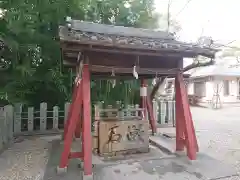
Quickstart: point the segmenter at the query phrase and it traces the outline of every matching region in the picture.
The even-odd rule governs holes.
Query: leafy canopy
[[[59,24],[63,24],[66,16],[70,16],[75,19],[85,20],[100,23],[147,28],[157,28],[160,16],[154,12],[154,7],[153,0],[19,0],[15,1],[11,0],[0,0],[0,7],[3,14],[0,19],[0,96],[2,100],[12,103],[19,102],[34,105],[39,105],[39,103],[45,101],[52,105],[61,104],[66,101],[70,100],[73,80],[73,75],[71,71],[61,66],[61,53],[58,38],[58,28]],[[135,82],[120,83],[117,85],[127,90],[122,91],[120,87],[110,93],[108,80],[99,82],[94,81],[91,86],[95,89],[97,93],[93,94],[93,100],[97,100],[116,99],[116,96],[122,99],[130,99],[128,97],[134,97],[134,93],[138,88]],[[126,92],[121,94],[120,92]]]

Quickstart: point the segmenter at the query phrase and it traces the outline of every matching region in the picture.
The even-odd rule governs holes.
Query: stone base
[[[105,157],[105,158],[107,157],[109,159],[113,159],[117,158],[121,156],[124,156],[134,154],[148,153],[150,151],[149,147],[141,147],[143,148],[136,149],[132,149],[119,151],[111,152],[100,154],[98,155],[101,157]]]
[[[175,154],[179,156],[185,156],[186,154],[186,152],[184,151],[176,151]]]
[[[81,161],[78,165],[79,166],[77,167],[82,169],[84,166],[84,162]]]
[[[190,165],[196,165],[196,164],[200,162],[197,160],[190,160],[188,157],[187,159],[187,163]]]
[[[93,180],[93,174],[89,175],[85,175],[83,174],[82,176],[83,180]]]
[[[58,173],[59,175],[67,172],[67,167],[61,168],[58,166],[56,170],[57,171],[57,175]]]

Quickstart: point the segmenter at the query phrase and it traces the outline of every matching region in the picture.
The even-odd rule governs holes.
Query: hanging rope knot
[[[78,86],[81,82],[82,79],[80,75],[78,74],[75,79],[75,84]]]
[[[137,80],[138,78],[137,66],[134,66],[133,69],[133,75]]]
[[[113,89],[116,85],[116,79],[113,79],[111,80],[112,86]],[[115,73],[113,69],[112,72],[111,77],[115,77]]]

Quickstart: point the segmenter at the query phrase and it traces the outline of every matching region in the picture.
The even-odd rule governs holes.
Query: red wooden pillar
[[[193,119],[191,122],[193,128],[192,129],[193,134],[194,138],[193,136],[195,143],[196,152],[199,152],[199,147],[197,141],[195,130],[193,122]],[[190,117],[192,120],[192,115],[190,110],[190,106],[189,108]]]
[[[175,84],[175,98],[176,104],[175,102],[176,118],[176,147],[176,151],[183,151],[184,149],[185,143],[184,130],[185,132],[184,121],[184,117],[182,109],[181,96],[179,81],[178,81],[176,77]]]
[[[83,129],[82,127],[83,132],[82,145],[83,154],[84,176],[92,176],[92,143],[91,124],[91,109],[90,90],[90,80],[89,65],[86,65],[86,63],[83,67],[83,73],[82,77],[83,85],[83,121]]]
[[[60,172],[64,170],[65,171],[68,165],[69,159],[74,158],[81,158],[83,162],[84,176],[92,178],[92,146],[91,123],[91,116],[90,105],[91,107],[90,98],[90,79],[89,66],[84,64],[83,68],[82,79],[79,85],[75,83],[76,89],[76,93],[73,97],[73,102],[70,108],[70,112],[68,116],[68,122],[66,128],[64,142],[64,146],[63,151],[61,155],[60,164],[58,168]],[[73,137],[76,132],[76,128],[78,124],[82,128],[79,130],[79,134],[82,133],[82,152],[70,152]],[[82,111],[83,116],[80,115]]]
[[[75,136],[76,138],[80,138],[81,136],[82,122],[82,116],[81,111],[80,111],[79,116],[79,121],[78,119],[75,131]],[[80,110],[83,109],[82,108],[82,104],[79,105]]]
[[[149,96],[147,94],[147,84],[145,79],[142,79],[141,82],[140,93],[141,101],[141,105],[140,107],[144,109],[144,113],[145,119],[149,113],[149,122],[151,126],[152,131],[152,135],[153,134],[157,132],[156,123],[155,119],[154,119],[152,103]]]
[[[63,151],[61,157],[59,168],[66,168],[68,165],[70,153],[71,147],[72,142],[74,133],[76,128],[77,121],[79,121],[79,117],[80,111],[79,105],[82,104],[82,83],[81,81],[80,85],[75,84],[76,88],[76,95],[71,106],[68,122],[67,124],[68,124],[65,137],[64,140],[64,146]]]
[[[149,114],[149,120],[151,127],[152,131],[152,135],[155,135],[153,134],[157,133],[156,120],[154,117],[153,112],[153,105],[149,96],[147,98],[147,107]]]
[[[188,100],[187,96],[187,92],[182,73],[178,73],[176,79],[175,78],[176,104],[176,150],[179,151],[183,151],[185,146],[187,150],[187,154],[190,160],[195,160],[196,158],[196,153],[198,150],[198,146],[197,142],[194,128],[191,114]]]
[[[70,106],[67,118],[66,124],[64,126],[64,139],[65,139],[68,129],[70,117],[72,116],[73,104],[74,104],[76,99],[77,91],[78,90],[76,85],[74,85],[73,93],[72,98],[72,104],[71,102]]]
[[[72,113],[73,107],[72,107],[76,99],[77,90],[77,86],[75,85],[74,87],[72,99],[72,104],[71,102],[67,118],[66,124],[64,126],[64,140],[66,135],[67,134],[69,123],[70,115],[71,117]],[[81,123],[80,118],[79,118],[75,132],[75,136],[76,138],[80,138],[81,127]],[[80,86],[82,86],[82,83],[80,83]],[[81,104],[80,106],[82,106]]]

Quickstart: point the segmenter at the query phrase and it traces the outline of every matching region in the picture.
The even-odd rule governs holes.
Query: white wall
[[[240,102],[240,100],[238,100],[237,96],[239,96],[238,91],[238,82],[237,78],[231,78],[229,81],[229,94],[228,96],[224,96],[224,93],[223,80],[207,81],[206,84],[206,97],[201,98],[201,101],[204,102],[212,101],[214,96],[214,94],[216,94],[217,85],[218,83],[220,99],[222,103],[233,102]],[[194,83],[189,83],[188,86],[188,93],[189,95],[193,95],[194,93]]]
[[[189,95],[193,95],[194,93],[194,83],[188,83],[188,93]]]
[[[221,95],[222,95],[221,97],[223,102],[238,102],[239,100],[238,101],[237,96],[239,96],[238,91],[238,84],[237,77],[235,80],[231,80],[229,83],[229,96],[224,96],[223,91],[224,93],[223,89]]]
[[[204,99],[210,100],[208,99],[212,99],[214,92],[214,83],[210,81],[207,81],[206,84],[206,98]]]

